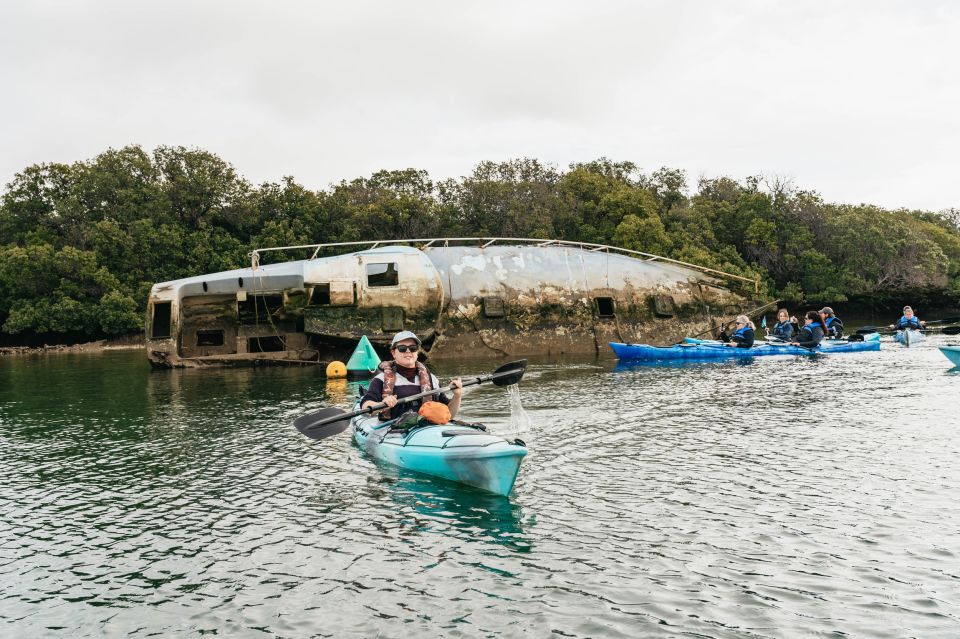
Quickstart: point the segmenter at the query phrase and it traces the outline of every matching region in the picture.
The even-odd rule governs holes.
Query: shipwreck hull
[[[423,339],[425,355],[430,358],[501,357],[518,355],[591,354],[605,352],[608,341],[669,343],[710,328],[716,321],[757,306],[744,295],[731,292],[715,274],[648,255],[646,259],[614,252],[612,248],[559,243],[506,243],[478,245],[436,245],[427,240],[420,248],[396,244],[335,256],[240,269],[157,284],[151,289],[146,326],[148,359],[157,367],[271,364],[323,364],[336,359],[345,360],[359,339],[365,334],[384,356],[393,333],[411,329]]]

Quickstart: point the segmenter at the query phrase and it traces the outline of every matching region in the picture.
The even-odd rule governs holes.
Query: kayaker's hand
[[[454,397],[458,397],[462,396],[463,388],[463,384],[461,378],[457,377],[457,378],[452,379],[450,385],[453,386],[453,393]]]
[[[889,328],[895,328],[895,325],[889,325]]]
[[[389,395],[383,398],[382,403],[386,405],[388,408],[392,408],[396,406],[398,399],[395,395]]]

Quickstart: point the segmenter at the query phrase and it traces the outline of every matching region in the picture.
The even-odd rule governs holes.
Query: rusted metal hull
[[[390,337],[398,330],[413,330],[422,338],[428,358],[495,357],[545,354],[593,354],[606,351],[607,342],[669,343],[708,329],[717,319],[739,313],[752,305],[745,296],[730,292],[719,279],[685,266],[578,247],[498,244],[491,246],[387,246],[326,258],[295,261],[213,274],[158,284],[151,291],[146,326],[148,359],[157,367],[324,364],[335,359],[345,361],[357,341],[365,334],[384,356]]]

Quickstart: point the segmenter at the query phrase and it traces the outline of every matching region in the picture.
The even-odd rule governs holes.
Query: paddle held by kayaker
[[[452,397],[448,398],[445,393],[428,396],[406,403],[394,410],[399,400],[426,391],[441,388],[436,376],[429,372],[424,364],[418,361],[418,355],[421,345],[420,339],[411,331],[401,331],[392,338],[390,350],[392,360],[381,362],[378,373],[371,382],[361,401],[361,408],[366,408],[375,404],[384,403],[388,407],[380,412],[380,419],[384,421],[395,418],[406,411],[418,411],[425,401],[437,401],[447,405],[451,418],[456,417],[462,397],[462,380],[458,377],[453,379],[450,384],[454,387]]]
[[[736,329],[732,335],[727,335],[725,326],[720,335],[721,341],[725,342],[726,346],[744,348],[750,348],[753,346],[755,337],[755,326],[751,320],[745,315],[738,315],[735,321]]]
[[[891,324],[888,328],[895,328],[899,330],[903,330],[907,329],[918,330],[925,326],[926,322],[920,320],[914,313],[912,307],[908,305],[903,308],[903,315],[895,324]]]
[[[793,342],[792,345],[811,349],[817,347],[824,337],[826,330],[821,314],[816,311],[810,311],[806,313],[804,321],[805,325],[800,329],[798,340]]]

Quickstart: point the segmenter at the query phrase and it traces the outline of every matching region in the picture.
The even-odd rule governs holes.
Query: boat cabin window
[[[197,346],[224,346],[224,330],[198,330],[196,334],[197,340]]]
[[[330,288],[330,284],[318,284],[314,286],[310,301],[311,304],[318,305],[331,305]]]
[[[153,304],[153,314],[151,334],[151,338],[169,338],[171,334],[171,302],[157,302]]]
[[[248,338],[248,353],[269,352],[280,352],[286,350],[283,338],[279,336],[265,336],[261,337],[254,337]]]
[[[654,296],[654,314],[658,317],[671,317],[675,315],[674,301],[672,296],[664,294]],[[737,313],[731,313],[735,315]]]
[[[248,295],[246,299],[237,303],[240,322],[244,324],[254,324],[269,321],[268,316],[277,314],[283,307],[283,294],[269,294],[267,295]]]
[[[615,306],[614,299],[610,297],[596,297],[595,299],[598,315],[601,318],[611,318],[615,316]]]
[[[369,263],[366,265],[367,279],[367,283],[369,287],[378,287],[395,286],[399,283],[397,263]]]

